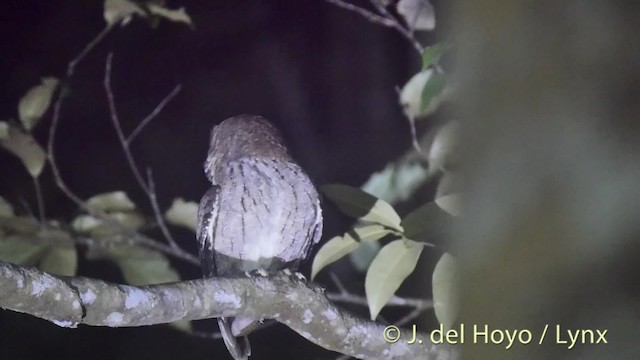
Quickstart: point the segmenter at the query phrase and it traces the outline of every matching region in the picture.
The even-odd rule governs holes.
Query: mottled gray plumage
[[[229,277],[244,276],[245,272],[261,269],[271,273],[285,268],[296,270],[300,261],[306,257],[312,244],[319,241],[322,230],[322,217],[318,194],[314,186],[302,169],[290,157],[278,130],[264,118],[257,116],[241,115],[227,119],[212,129],[208,156],[204,166],[205,173],[213,186],[202,198],[198,213],[198,226],[197,237],[200,243],[200,255],[204,277],[216,276]],[[235,337],[241,330],[237,325],[232,327],[233,319],[221,318],[219,323],[225,344],[235,359],[246,359],[250,352],[246,336],[240,343]],[[251,320],[237,318],[236,323],[251,323]],[[240,328],[251,328],[244,325]]]

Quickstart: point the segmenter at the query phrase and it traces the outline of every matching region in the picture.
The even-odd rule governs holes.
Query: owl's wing
[[[196,232],[196,236],[200,246],[199,252],[202,270],[204,277],[211,277],[216,275],[215,257],[214,250],[214,236],[217,223],[219,206],[219,198],[220,186],[214,185],[205,193],[200,202],[198,210],[198,222]]]
[[[319,200],[317,200],[316,207],[316,220],[314,224],[312,237],[313,241],[312,242],[313,244],[317,244],[320,240],[322,235],[323,227],[323,219],[321,206]]]
[[[214,237],[216,229],[219,211],[220,186],[215,185],[207,191],[200,201],[198,212],[198,224],[196,234],[198,240],[200,244],[200,258],[202,270],[204,277],[209,277],[216,276],[216,270],[214,246]],[[251,352],[250,345],[246,336],[237,339],[233,334],[232,330],[233,318],[219,318],[218,322],[224,342],[232,357],[236,360],[247,360]]]
[[[315,209],[315,218],[314,222],[310,228],[309,236],[306,241],[301,253],[300,258],[293,262],[290,268],[294,270],[297,270],[300,261],[306,259],[310,252],[312,247],[320,241],[322,235],[323,227],[323,222],[322,211],[319,200],[317,199]]]

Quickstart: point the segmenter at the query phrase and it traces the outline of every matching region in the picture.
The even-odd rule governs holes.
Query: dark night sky
[[[102,83],[106,54],[113,51],[113,84],[118,110],[127,133],[177,84],[184,86],[182,92],[133,144],[133,152],[140,164],[153,168],[161,205],[165,209],[176,196],[197,201],[209,186],[201,170],[211,126],[234,114],[255,113],[269,118],[281,128],[294,156],[318,184],[336,182],[359,186],[370,174],[410,148],[408,125],[397,103],[394,87],[402,84],[419,68],[419,60],[411,47],[401,36],[320,0],[302,1],[247,0],[243,1],[194,1],[170,5],[185,5],[196,26],[194,30],[180,24],[162,22],[156,30],[140,19],[112,32],[81,64],[70,84],[72,93],[63,107],[57,151],[61,169],[70,186],[84,198],[103,191],[124,190],[149,214],[143,195],[130,175],[110,123]],[[62,76],[68,61],[103,28],[102,1],[14,1],[0,3],[0,24],[3,34],[0,47],[0,119],[15,118],[18,99],[43,76]],[[162,326],[134,329],[81,328],[74,330],[60,328],[43,320],[0,310],[0,359],[81,358],[122,359],[168,358],[212,359],[226,351],[221,343],[191,337]],[[279,324],[252,335],[253,359],[334,358],[333,354],[317,347]],[[22,198],[34,207],[33,185],[17,159],[0,151],[0,195],[17,205]],[[78,210],[55,188],[48,168],[41,179],[49,216],[68,221]],[[326,212],[324,240],[345,230],[350,222],[330,207]],[[118,281],[118,272],[108,265],[83,262],[79,265],[81,274]],[[34,133],[44,145],[50,118],[50,112]],[[195,251],[190,233],[176,232],[182,244]],[[181,269],[185,278],[196,277],[198,269]]]

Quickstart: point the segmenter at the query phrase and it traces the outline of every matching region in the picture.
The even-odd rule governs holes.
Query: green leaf
[[[449,194],[436,199],[435,202],[441,209],[454,216],[459,216],[460,212],[461,205],[461,198],[460,194]]]
[[[404,235],[409,239],[422,242],[432,243],[433,239],[441,237],[450,228],[452,217],[440,209],[438,205],[434,202],[430,202],[416,209],[404,217],[401,224],[405,230]]]
[[[376,241],[389,234],[393,232],[392,231],[379,224],[361,223],[357,223],[353,228],[350,232],[351,232],[358,241],[363,242],[367,242]]]
[[[180,281],[178,273],[170,267],[169,262],[166,257],[156,252],[150,252],[143,256],[128,257],[117,260],[117,263],[120,267],[123,273],[124,278],[129,284],[136,285],[148,285]]]
[[[108,232],[101,231],[103,227],[107,227],[106,226],[103,221],[94,217],[90,215],[79,215],[72,221],[71,225],[74,230],[80,233],[85,234],[90,234],[94,236],[106,235],[113,234],[115,230]]]
[[[429,167],[431,172],[438,170],[445,172],[449,171],[456,165],[459,151],[459,145],[458,141],[460,134],[460,126],[459,122],[454,120],[447,123],[445,125],[438,129],[431,145],[428,155]]]
[[[429,174],[427,170],[420,162],[414,162],[404,161],[399,164],[391,163],[386,166],[383,170],[372,174],[367,182],[361,186],[362,190],[390,203],[394,203],[406,201],[411,195],[415,193],[416,189],[423,185]]]
[[[446,79],[444,75],[436,71],[433,71],[432,75],[431,75],[422,89],[421,95],[420,110],[420,114],[430,113],[430,106],[432,103],[436,104],[436,99],[443,91],[445,87],[446,83]]]
[[[8,217],[6,218],[14,217],[15,215],[13,208],[4,198],[0,196],[0,217]]]
[[[72,276],[76,274],[77,266],[77,255],[73,240],[68,232],[55,228],[46,228],[38,232],[38,238],[41,239],[42,243],[47,245],[47,250],[43,253],[38,266],[41,270],[63,276]]]
[[[104,11],[103,15],[105,20],[108,25],[112,25],[121,22],[125,26],[135,14],[142,17],[146,17],[146,13],[137,5],[133,2],[128,0],[105,0],[104,5]]]
[[[9,126],[8,122],[4,121],[0,121],[0,140],[3,140],[8,139],[9,135]]]
[[[402,16],[409,27],[414,30],[434,30],[436,23],[434,9],[432,5],[429,1],[419,0],[399,0],[396,5],[396,11]]]
[[[177,330],[189,333],[192,332],[193,329],[191,321],[185,320],[179,320],[168,324],[170,326]]]
[[[166,256],[157,251],[133,245],[119,244],[113,246],[105,247],[94,246],[87,255],[87,258],[94,260],[97,259],[105,259],[113,261],[117,264],[121,271],[126,282],[132,285],[147,285],[179,281],[180,279],[179,275],[171,266]]]
[[[59,81],[57,78],[51,77],[44,77],[41,84],[33,87],[19,100],[18,109],[19,118],[25,129],[29,131],[36,125],[47,110],[50,104],[54,92],[58,85]]]
[[[181,198],[175,198],[169,210],[165,212],[164,216],[169,224],[185,227],[195,232],[197,225],[197,221],[198,203],[191,201],[186,202]]]
[[[77,267],[77,252],[75,247],[71,245],[72,246],[60,246],[50,247],[41,261],[39,268],[44,271],[55,274],[65,276],[72,276],[76,275]]]
[[[193,26],[190,16],[186,12],[184,8],[175,9],[168,9],[153,3],[149,3],[147,7],[149,11],[153,14],[164,18],[174,22],[182,22],[187,24]]]
[[[349,254],[349,257],[352,264],[356,271],[360,273],[365,273],[373,260],[377,255],[381,248],[380,243],[376,241],[368,241],[364,242],[360,242],[358,248]]]
[[[433,274],[432,284],[433,288],[434,311],[438,321],[442,324],[445,329],[450,329],[457,317],[458,311],[458,278],[455,258],[448,253],[444,253],[436,265]]]
[[[180,275],[172,268],[168,259],[165,255],[157,251],[134,245],[122,244],[114,244],[110,246],[103,247],[96,245],[89,249],[86,256],[90,260],[96,260],[100,259],[113,261],[119,268],[124,278],[127,283],[135,286],[175,282],[180,281]],[[176,329],[182,331],[190,332],[192,328],[190,321],[181,320],[168,324]]]
[[[405,84],[400,93],[400,102],[407,117],[414,119],[422,115],[422,94],[426,84],[432,76],[434,69],[427,69],[416,74]]]
[[[314,279],[318,272],[328,265],[338,260],[353,251],[358,247],[358,243],[350,234],[346,234],[343,236],[336,236],[325,243],[320,249],[314,258],[312,266],[312,273],[311,278]]]
[[[9,125],[8,133],[8,137],[0,140],[0,145],[20,159],[23,163],[32,177],[38,177],[42,171],[45,164],[46,154],[44,150],[30,134],[24,132],[17,127]]]
[[[87,253],[88,260],[108,260],[112,261],[119,267],[126,282],[132,285],[148,285],[180,281],[180,276],[171,266],[169,261],[165,255],[157,251],[134,245],[122,244],[113,243],[113,245],[104,247],[97,245],[92,246]],[[188,332],[192,330],[191,322],[181,320],[168,324],[176,329]]]
[[[433,64],[437,62],[441,55],[448,50],[448,46],[442,43],[438,43],[425,48],[422,54],[422,65],[423,71],[429,67]]]
[[[377,240],[378,240],[389,234],[393,233],[393,231],[378,224],[362,223],[358,223],[348,233],[360,242],[358,248],[349,254],[350,259],[354,267],[357,271],[362,273],[366,271],[373,260],[381,249],[381,247]]]
[[[371,319],[375,320],[379,313],[403,282],[414,270],[423,248],[422,244],[409,240],[400,239],[392,242],[383,247],[371,264],[365,278],[365,291],[370,311]]]
[[[461,193],[461,184],[460,177],[452,173],[446,172],[440,179],[437,186],[436,192],[434,197],[438,198],[454,193]]]
[[[379,199],[356,188],[345,185],[336,184],[322,186],[322,189],[326,196],[333,202],[346,214],[358,218],[362,221],[376,223],[401,231],[400,220],[399,216],[390,204],[383,200]]]
[[[146,257],[148,258],[136,258],[121,259],[117,261],[125,279],[129,284],[136,285],[147,285],[180,281],[177,272],[170,267],[167,259],[158,257],[159,258]]]
[[[94,237],[106,238],[123,232],[121,227],[90,215],[79,215],[71,223],[72,228],[79,233],[88,234]],[[139,229],[144,223],[144,219],[138,214],[134,212],[111,212],[106,215],[127,229],[135,230]]]
[[[41,228],[41,226],[34,218],[21,216],[19,217],[0,217],[0,226],[4,229],[10,233],[16,233],[22,235],[28,236],[32,235],[35,237],[37,233]]]
[[[6,238],[0,238],[0,260],[6,261],[20,265],[33,266],[38,265],[38,267],[44,271],[60,275],[71,276],[75,275],[77,266],[77,258],[76,249],[70,235],[66,232],[56,228],[43,228],[39,226],[35,229],[30,227],[31,219],[17,217],[6,220],[12,222],[11,227],[4,227],[16,233]]]
[[[17,235],[11,235],[0,240],[0,260],[18,265],[33,266],[37,264],[42,255],[47,250],[48,245],[40,241],[33,236]]]
[[[137,230],[144,225],[144,220],[142,216],[137,213],[132,211],[127,212],[123,212],[117,211],[119,212],[112,212],[107,215],[120,224],[125,228],[133,230]]]
[[[92,197],[87,200],[87,205],[91,207],[107,212],[114,211],[130,211],[135,209],[135,204],[130,200],[125,192],[121,191],[115,191],[113,192],[105,193],[96,195]]]

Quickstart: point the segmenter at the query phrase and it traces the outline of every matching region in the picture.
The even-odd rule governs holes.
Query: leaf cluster
[[[380,312],[410,274],[414,272],[421,254],[425,246],[435,246],[428,241],[443,232],[452,218],[450,211],[452,207],[449,201],[431,202],[420,207],[402,218],[389,203],[359,189],[344,185],[334,184],[322,187],[324,193],[342,212],[357,219],[356,224],[345,234],[331,238],[321,248],[315,256],[312,267],[312,279],[328,265],[355,251],[361,242],[379,242],[385,237],[392,240],[381,248],[369,266],[365,278],[365,291],[372,321],[376,318]],[[450,254],[445,254],[436,267],[434,274],[434,303],[438,304],[436,313],[442,322],[450,325],[455,318],[452,308],[447,305],[452,303],[455,275],[454,261]]]
[[[109,29],[115,25],[125,26],[134,16],[148,20],[161,19],[193,25],[189,16],[183,8],[175,10],[166,8],[158,1],[104,0],[105,29],[70,63],[65,81],[49,76],[41,78],[41,83],[32,87],[22,96],[17,105],[17,120],[0,121],[0,147],[17,157],[24,165],[29,175],[33,178],[39,203],[40,217],[17,215],[10,203],[0,196],[0,260],[26,266],[35,266],[50,273],[72,277],[78,273],[78,244],[87,246],[86,259],[91,260],[109,260],[119,267],[126,282],[135,285],[146,285],[178,281],[181,277],[171,266],[166,254],[157,249],[132,240],[143,228],[155,226],[137,211],[136,206],[123,191],[116,191],[96,195],[86,200],[76,199],[84,211],[67,223],[45,219],[44,207],[38,181],[49,159],[53,169],[53,157],[31,134],[54,103],[58,108],[67,92],[65,86],[78,62],[99,42]],[[166,214],[167,222],[194,230],[196,204],[177,199]],[[188,329],[189,323],[175,323],[178,328]],[[54,133],[52,125],[50,142]],[[49,151],[53,152],[51,141]]]

